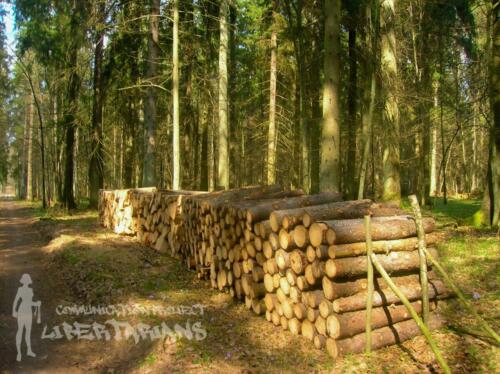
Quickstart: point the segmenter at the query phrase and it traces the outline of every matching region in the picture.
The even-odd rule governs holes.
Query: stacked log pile
[[[210,280],[212,286],[242,301],[257,314],[264,314],[267,320],[296,335],[300,334],[312,341],[317,348],[325,348],[333,357],[350,352],[355,353],[363,350],[366,311],[367,263],[363,216],[371,214],[373,249],[380,262],[420,314],[422,293],[419,281],[419,258],[414,220],[399,208],[367,200],[343,201],[338,193],[304,194],[301,190],[285,191],[278,186],[253,186],[238,189],[206,193],[144,189],[109,191],[101,191],[100,214],[101,223],[119,233],[134,234],[144,243],[161,251],[170,250],[172,254],[184,259],[189,269],[195,270],[199,278]],[[416,336],[419,331],[406,309],[381,278],[376,278],[372,320],[374,349]],[[436,300],[450,296],[450,292],[430,271],[430,297],[435,308]],[[423,222],[428,246],[432,248],[438,238],[434,231],[434,220],[426,217]],[[432,316],[429,326],[434,327],[441,323],[439,316]]]
[[[421,312],[420,300],[422,295],[419,279],[419,256],[417,248],[416,226],[413,218],[398,208],[374,203],[368,200],[338,202],[290,210],[275,211],[270,214],[270,225],[273,232],[268,238],[278,238],[279,247],[274,254],[279,276],[268,273],[264,275],[269,292],[266,296],[266,318],[274,323],[288,329],[294,334],[300,334],[312,341],[317,348],[325,347],[332,356],[363,351],[367,294],[367,264],[364,223],[362,216],[372,215],[372,230],[373,250],[386,271],[390,273],[394,282],[413,303],[414,308]],[[419,334],[419,330],[404,306],[381,278],[377,278],[373,306],[372,326],[375,347],[382,347]],[[441,281],[436,279],[430,271],[430,299],[434,300],[449,297],[450,293]],[[434,231],[434,220],[426,217],[423,222],[431,252],[437,256],[436,251],[432,247],[438,238]],[[433,316],[429,324],[435,328],[441,321],[439,317]]]

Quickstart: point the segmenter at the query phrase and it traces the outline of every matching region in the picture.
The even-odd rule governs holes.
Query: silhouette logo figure
[[[21,276],[20,282],[22,286],[18,288],[16,296],[13,303],[13,317],[17,319],[18,327],[16,338],[17,359],[18,363],[22,359],[21,348],[22,337],[24,332],[25,341],[27,346],[27,355],[31,357],[36,357],[36,354],[32,351],[31,344],[31,333],[33,313],[33,308],[35,308],[34,312],[37,317],[37,323],[41,323],[41,301],[33,301],[33,289],[28,285],[32,285],[32,280],[29,274],[26,273]]]

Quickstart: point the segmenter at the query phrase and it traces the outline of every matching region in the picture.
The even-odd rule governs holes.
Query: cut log
[[[274,200],[267,202],[263,202],[246,210],[246,218],[249,223],[261,221],[269,217],[271,212],[277,210],[292,209],[300,207],[322,204],[327,202],[340,201],[342,198],[340,194],[335,192],[324,192],[313,195],[307,195],[276,200]]]
[[[308,235],[309,241],[311,245],[317,247],[323,244],[327,244],[332,245],[336,240],[336,232],[325,223],[321,222],[318,222],[311,225],[308,230]]]
[[[361,218],[366,215],[370,215],[374,217],[387,216],[402,215],[406,213],[401,209],[378,203],[374,203],[370,200],[364,199],[366,200],[359,200],[345,201],[319,205],[305,208],[301,219],[304,226],[308,227],[315,221],[331,220],[348,219]]]
[[[322,279],[322,288],[326,299],[331,301],[338,298],[343,297],[350,296],[367,289],[367,278],[362,278],[355,280],[339,281],[330,279],[326,275]],[[404,285],[410,283],[416,283],[420,280],[418,274],[412,274],[408,275],[390,277],[397,285]],[[375,278],[375,284],[377,289],[384,289],[388,287],[382,277]]]
[[[327,317],[327,331],[329,336],[336,339],[341,338],[350,337],[364,332],[366,328],[366,309],[359,311],[351,312],[340,314],[332,314]],[[405,305],[392,305],[372,309],[371,321],[372,329],[376,329],[412,318]],[[417,313],[421,315],[422,309],[422,305],[421,301],[410,303]],[[433,302],[432,309],[436,308]]]
[[[330,259],[326,262],[325,269],[326,275],[331,278],[338,277],[353,277],[366,274],[367,268],[367,260],[366,256],[361,256],[357,257],[352,257],[336,259]],[[387,255],[377,255],[377,257],[386,271],[391,272],[401,272],[418,269],[420,265],[420,259],[418,251],[411,252],[392,252]],[[433,255],[438,253],[435,249],[430,249]]]
[[[366,307],[366,299],[367,293],[364,291],[348,297],[337,299],[333,301],[333,308],[336,313],[342,313],[352,311],[361,310]],[[396,294],[389,289],[384,290],[378,290],[374,292],[373,299],[373,306],[375,307],[400,303],[400,301]],[[429,282],[429,299],[442,299],[450,297],[452,294],[445,286],[442,282],[438,280]],[[411,301],[421,298],[421,288],[419,283],[415,283],[413,284],[401,285],[400,288],[404,295]]]
[[[371,220],[372,241],[385,240],[390,240],[399,239],[416,236],[416,227],[415,222],[411,216],[395,216],[391,217],[376,217]],[[364,223],[363,219],[350,219],[346,220],[331,220],[322,222],[334,230],[336,236],[335,240],[335,244],[339,244],[361,242],[365,240]],[[435,223],[434,219],[430,218],[423,218],[424,231],[427,233],[434,231]],[[320,244],[314,244],[312,241],[311,244],[316,246]]]
[[[308,263],[307,259],[303,252],[299,250],[295,250],[290,253],[290,266],[294,273],[298,275],[303,274]]]
[[[376,350],[390,345],[399,344],[420,334],[420,330],[414,320],[407,320],[385,327],[378,329],[372,331],[372,349]],[[366,335],[363,333],[350,338],[335,341],[334,339],[329,338],[327,341],[327,349],[329,354],[335,358],[348,354],[354,354],[363,352],[366,345]],[[444,323],[443,318],[433,312],[430,317],[428,325],[429,329],[436,329],[441,327]]]
[[[395,251],[412,251],[418,248],[418,240],[415,236],[410,238],[389,240],[372,241],[372,245],[373,253],[387,253]],[[366,242],[357,242],[359,243],[339,244],[328,247],[328,256],[331,258],[337,258],[358,256],[366,254]],[[426,237],[426,244],[430,246],[438,242],[439,236],[437,233],[429,233]]]

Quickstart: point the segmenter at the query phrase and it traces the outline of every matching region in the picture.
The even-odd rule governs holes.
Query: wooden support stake
[[[371,259],[372,252],[371,229],[371,218],[368,214],[364,217],[365,229],[366,242],[367,260],[367,293],[366,316],[366,353],[368,354],[371,352],[372,340],[371,328],[373,296],[374,289],[373,276],[373,265]]]
[[[420,260],[420,280],[422,291],[422,314],[424,323],[427,324],[429,320],[429,298],[428,283],[427,264],[425,251],[426,245],[425,237],[425,233],[423,225],[421,212],[418,201],[416,195],[410,195],[409,199],[414,213],[417,230],[418,242],[418,248]]]
[[[373,264],[377,270],[392,290],[398,297],[406,307],[414,320],[426,339],[430,346],[439,364],[445,373],[452,373],[448,365],[442,356],[439,350],[431,336],[430,331],[419,316],[409,301],[397,286],[393,282],[387,273],[381,265],[377,259],[376,255],[372,254],[371,257]]]
[[[442,266],[438,262],[429,252],[426,248],[425,250],[426,254],[431,263],[436,267],[439,272],[443,277],[445,281],[448,285],[455,293],[468,311],[478,320],[481,326],[487,333],[491,335],[494,340],[498,343],[500,343],[500,337],[489,325],[476,311],[470,303],[466,299],[464,295],[461,291],[453,282]]]

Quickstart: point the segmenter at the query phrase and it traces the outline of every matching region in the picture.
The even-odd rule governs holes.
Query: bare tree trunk
[[[400,117],[397,97],[398,79],[397,54],[395,28],[396,0],[383,0],[381,7],[381,64],[385,87],[385,100],[384,121],[386,130],[383,153],[383,192],[382,197],[384,201],[392,201],[400,203],[401,199],[400,170]]]
[[[372,54],[366,64],[370,79],[370,84],[365,87],[365,96],[368,96],[368,100],[365,100],[365,106],[367,103],[367,108],[364,108],[363,119],[362,137],[363,151],[359,178],[358,193],[358,200],[363,199],[368,166],[368,161],[372,145],[371,143],[373,127],[373,115],[376,97],[376,89],[377,85],[375,63],[377,57],[378,25],[379,20],[378,15],[378,7],[373,7],[373,2],[369,1],[366,7],[368,25],[367,36],[367,45]]]
[[[325,0],[324,6],[325,22],[325,32],[324,41],[325,45],[324,62],[323,105],[323,118],[321,138],[320,173],[320,182],[319,180],[320,191],[340,191],[341,168],[340,167],[340,133],[339,100],[340,62],[340,16],[341,0]]]
[[[172,74],[173,86],[172,90],[173,98],[173,177],[172,188],[177,191],[180,187],[180,155],[179,132],[179,112],[180,108],[179,105],[179,58],[178,54],[179,44],[179,7],[178,0],[174,0],[173,3],[173,70]]]
[[[490,80],[490,108],[494,120],[490,131],[489,160],[489,184],[490,206],[490,223],[492,227],[496,227],[500,226],[500,80],[498,72],[500,68],[500,8],[497,3],[493,0],[491,11],[491,44],[489,76]]]
[[[229,189],[229,163],[228,140],[228,67],[227,63],[228,53],[228,31],[227,27],[228,7],[228,0],[221,0],[219,17],[220,21],[219,61],[219,92],[218,96],[219,100],[218,109],[219,116],[218,131],[218,159],[217,188]]]
[[[145,151],[143,166],[142,183],[143,186],[156,186],[156,159],[155,155],[156,147],[156,88],[152,85],[157,73],[157,69],[159,45],[159,26],[160,0],[150,0],[150,27],[148,41],[148,62],[147,77],[150,85],[147,89],[147,93],[144,108],[145,124],[146,128]]]
[[[33,154],[32,150],[33,128],[33,105],[31,97],[28,104],[27,109],[28,113],[26,117],[27,123],[26,121],[27,147],[26,172],[26,200],[33,200]]]
[[[272,12],[273,16],[271,35],[271,50],[270,73],[270,88],[269,117],[267,157],[267,184],[270,185],[275,184],[276,180],[276,101],[277,70],[277,34],[275,20],[275,12],[276,4],[273,0],[273,8]]]
[[[356,147],[356,136],[357,88],[357,63],[356,40],[356,32],[357,18],[355,14],[351,14],[349,22],[348,41],[349,65],[348,102],[347,104],[348,108],[348,137],[347,144],[348,148],[347,153],[347,159],[344,186],[344,191],[347,198],[354,198],[355,192]]]
[[[91,208],[97,208],[99,195],[99,189],[103,188],[104,182],[103,138],[102,131],[103,102],[104,100],[104,89],[102,71],[102,67],[104,55],[104,37],[105,33],[103,24],[96,25],[96,35],[94,57],[93,102],[92,117],[91,142],[91,151],[89,167],[89,187],[90,189],[89,204]],[[105,3],[101,2],[97,10],[99,17],[103,17],[105,10]]]

